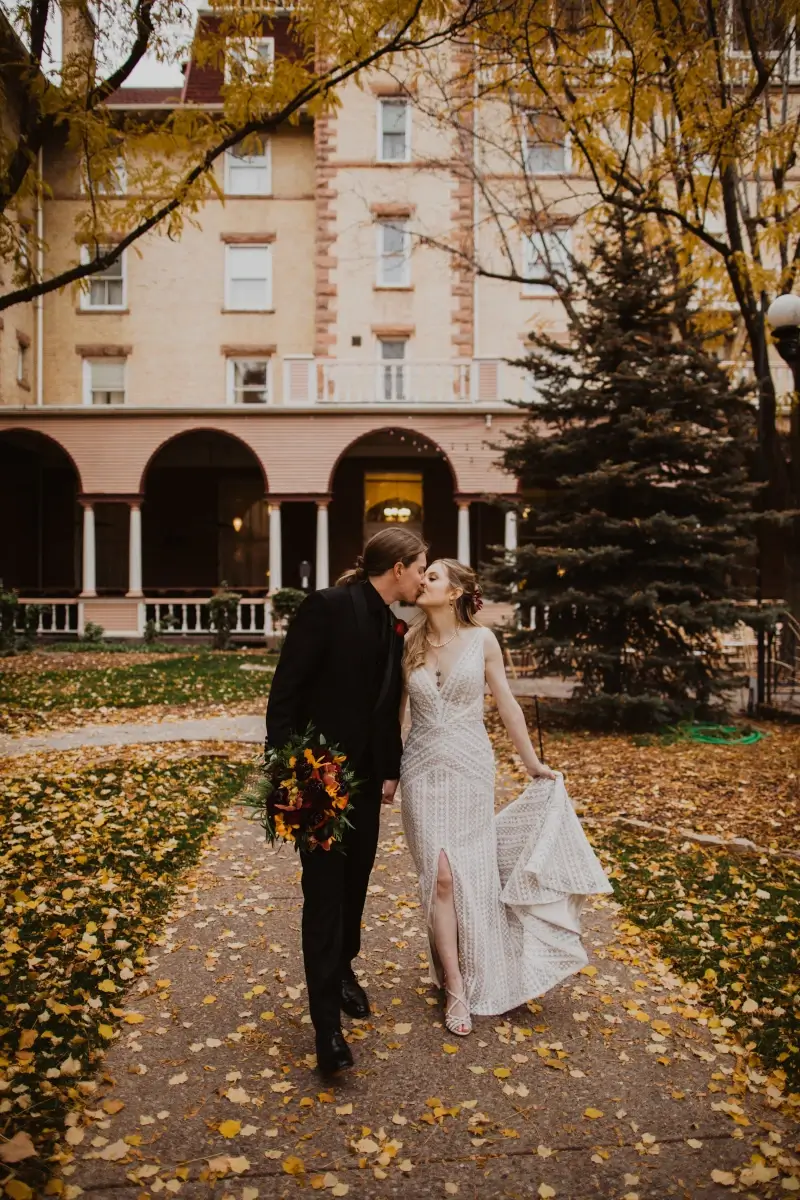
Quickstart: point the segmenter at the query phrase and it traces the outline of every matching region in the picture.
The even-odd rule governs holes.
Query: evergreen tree
[[[755,410],[749,388],[734,385],[708,346],[691,305],[692,290],[676,281],[674,260],[651,224],[615,210],[606,216],[585,265],[575,264],[576,281],[569,306],[572,339],[568,348],[540,332],[532,335],[530,356],[522,363],[533,375],[539,397],[526,405],[524,428],[503,447],[503,462],[531,500],[532,538],[494,567],[491,579],[526,610],[535,605],[539,620],[524,640],[533,649],[538,673],[578,677],[570,709],[576,717],[597,727],[649,728],[671,721],[719,713],[721,694],[734,684],[720,654],[718,634],[754,612],[743,604],[753,593],[755,551],[753,499],[758,486],[749,481],[756,436]]]

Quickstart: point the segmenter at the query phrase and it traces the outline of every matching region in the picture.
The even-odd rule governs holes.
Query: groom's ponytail
[[[391,570],[398,562],[408,567],[422,554],[427,552],[427,544],[416,534],[400,526],[394,525],[378,532],[367,542],[362,555],[358,556],[353,567],[342,574],[336,581],[338,586],[360,583],[371,577],[382,575]]]

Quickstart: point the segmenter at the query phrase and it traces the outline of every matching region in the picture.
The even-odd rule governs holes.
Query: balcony
[[[284,358],[283,401],[285,405],[317,405],[328,408],[366,406],[370,407],[393,406],[409,407],[500,404],[509,400],[528,400],[534,397],[530,374],[497,358],[434,360],[390,359],[374,360],[314,359],[310,357]]]

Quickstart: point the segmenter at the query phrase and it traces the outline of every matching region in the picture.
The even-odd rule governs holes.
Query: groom
[[[341,1009],[352,1017],[366,1018],[370,1011],[367,995],[356,980],[351,963],[360,950],[360,927],[369,878],[377,849],[381,802],[391,804],[398,783],[401,749],[399,707],[402,688],[401,665],[404,626],[396,621],[389,607],[394,600],[414,604],[422,588],[426,565],[426,545],[418,536],[396,524],[371,537],[356,565],[337,581],[337,586],[312,593],[301,606],[288,631],[271,687],[266,716],[268,746],[280,747],[310,724],[345,753],[360,783],[344,840],[344,852],[320,850],[301,854],[303,895],[302,942],[311,1018],[315,1029],[317,1060],[320,1070],[328,1074],[353,1065],[353,1058],[341,1030]]]

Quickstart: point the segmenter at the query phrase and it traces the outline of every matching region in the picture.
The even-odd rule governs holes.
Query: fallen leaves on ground
[[[4,905],[0,936],[0,989],[4,1020],[0,1035],[0,1079],[4,1084],[0,1126],[5,1152],[32,1137],[37,1153],[30,1178],[34,1180],[69,1103],[97,1087],[91,1077],[120,1021],[135,1025],[145,1019],[126,1005],[125,988],[147,962],[147,947],[172,896],[179,871],[196,859],[204,838],[239,787],[246,767],[219,755],[190,756],[180,747],[147,748],[147,753],[129,752],[95,767],[84,751],[82,768],[72,755],[61,770],[51,761],[42,774],[15,763],[0,777],[0,880]]]
[[[126,655],[106,655],[104,661],[87,669],[68,667],[52,670],[44,653],[33,656],[40,666],[37,671],[0,670],[0,731],[6,734],[20,734],[43,727],[52,728],[82,724],[101,715],[106,721],[109,711],[122,712],[124,721],[133,719],[131,709],[150,710],[190,707],[190,716],[211,715],[212,711],[232,715],[232,705],[250,701],[264,702],[275,659],[265,653],[215,652],[205,650],[190,654],[147,656],[147,660],[129,662]],[[270,667],[268,671],[244,670],[254,664]],[[162,719],[161,712],[151,719]]]

